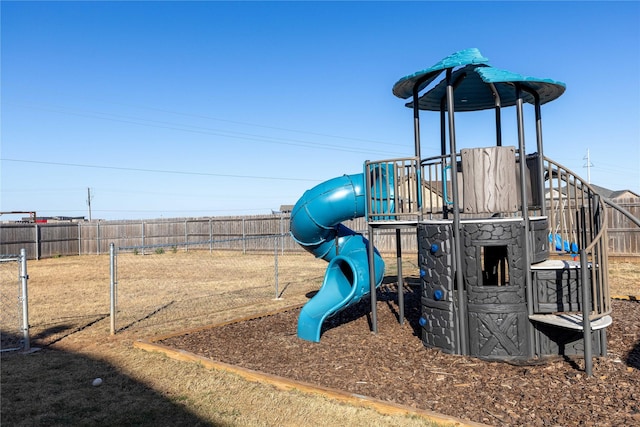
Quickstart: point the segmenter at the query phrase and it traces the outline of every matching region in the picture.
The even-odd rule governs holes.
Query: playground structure
[[[415,156],[364,162],[363,173],[335,178],[308,190],[291,211],[291,234],[308,251],[329,262],[322,287],[300,312],[297,336],[308,341],[319,341],[324,320],[368,296],[371,300],[372,331],[377,332],[376,291],[384,276],[384,263],[374,247],[374,229],[396,229],[400,318],[403,322],[403,298],[401,229],[416,229],[421,280],[421,337],[425,346],[438,348],[445,352],[491,360],[527,362],[550,356],[584,355],[586,373],[591,374],[593,356],[607,355],[606,327],[611,324],[607,250],[606,209],[593,188],[567,168],[543,156],[541,106],[562,96],[566,85],[553,80],[530,77],[492,67],[477,49],[469,49],[452,54],[433,66],[403,78],[393,86],[393,95],[410,101],[405,105],[413,110]],[[495,110],[495,146],[457,149],[455,117],[456,113]],[[420,111],[440,113],[439,156],[421,158]],[[534,106],[536,150],[528,155],[525,147],[524,104]],[[503,146],[502,110],[515,106],[517,136]],[[368,228],[368,240],[341,224],[345,220],[365,216]]]

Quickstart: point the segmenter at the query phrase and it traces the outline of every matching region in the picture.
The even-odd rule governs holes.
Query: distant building
[[[47,217],[35,217],[35,221],[33,217],[23,217],[21,221],[22,222],[49,223],[74,223],[87,221],[84,216],[73,217],[69,216],[49,216]]]
[[[590,184],[597,194],[602,197],[609,200],[616,201],[634,199],[639,199],[640,195],[630,190],[611,190],[594,184]],[[571,186],[565,186],[560,189],[560,192],[566,196],[575,197],[575,187]],[[559,197],[559,190],[554,189],[546,192],[546,198],[553,197]]]
[[[272,214],[289,214],[291,213],[294,206],[295,205],[281,205],[279,211],[273,211],[272,209]]]
[[[640,196],[634,192],[630,190],[612,190],[592,184],[591,183],[591,187],[601,196],[607,199],[614,200],[631,199],[635,199],[640,198]]]

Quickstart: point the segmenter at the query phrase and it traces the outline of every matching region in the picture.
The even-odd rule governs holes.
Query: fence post
[[[285,240],[284,223],[284,217],[281,213],[279,224],[280,228],[281,248],[282,254],[284,255]]]
[[[35,259],[38,260],[40,259],[40,233],[38,224],[37,221],[34,225],[35,235],[34,242],[35,240]]]
[[[278,271],[278,241],[280,237],[280,236],[276,235],[275,237],[274,235],[274,258],[275,280],[275,299],[277,300],[281,299],[279,293],[279,276]]]
[[[96,249],[98,256],[100,253],[100,243],[101,245],[100,238],[100,223],[98,220],[96,223]]]
[[[210,253],[212,253],[213,249],[213,229],[212,220],[213,219],[209,218],[209,231]]]
[[[242,218],[242,238],[243,254],[246,254],[246,244],[245,225],[245,218]]]
[[[115,336],[116,310],[116,280],[115,276],[116,272],[115,263],[115,248],[114,243],[110,243],[110,334]]]
[[[21,300],[22,298],[23,323],[23,327],[24,351],[30,351],[29,321],[28,310],[28,283],[27,262],[27,258],[26,251],[24,248],[20,250],[20,254],[21,272],[20,277],[21,281],[22,293]]]

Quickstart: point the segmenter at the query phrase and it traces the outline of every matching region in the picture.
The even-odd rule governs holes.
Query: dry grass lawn
[[[317,288],[321,282],[326,264],[306,254],[288,255],[278,258],[280,300],[275,298],[273,254],[250,255],[198,252],[146,255],[120,255],[118,261],[118,301],[128,313],[118,316],[118,334],[110,336],[109,303],[109,256],[67,257],[28,262],[31,344],[42,349],[30,354],[2,353],[1,375],[2,409],[0,425],[166,425],[275,426],[330,425],[423,426],[432,424],[417,416],[383,415],[371,409],[343,404],[321,396],[277,389],[273,386],[247,381],[232,373],[209,370],[199,365],[170,359],[162,355],[133,348],[134,340],[172,331],[204,325],[300,304],[307,299],[305,294]],[[105,382],[99,387],[92,387],[92,380],[99,377]],[[157,307],[171,302],[170,306],[158,312]]]
[[[281,391],[270,385],[246,381],[232,373],[208,370],[202,366],[135,349],[132,345],[135,340],[297,305],[307,301],[306,294],[319,288],[326,264],[307,254],[289,254],[278,257],[278,279],[276,288],[273,254],[208,253],[194,251],[145,255],[126,254],[118,256],[118,334],[110,336],[109,301],[109,257],[105,255],[55,258],[29,262],[29,299],[32,345],[42,349],[29,354],[2,352],[1,375],[1,425],[143,425],[297,426],[304,425],[353,426],[423,426],[432,424],[418,416],[382,415],[371,409],[343,404],[324,397],[295,391]],[[617,262],[611,259],[611,295],[640,295],[640,262]],[[403,264],[403,276],[417,276],[415,262],[411,259]],[[395,257],[387,258],[388,275],[395,274]],[[92,387],[92,380],[99,377],[105,380],[100,387]]]
[[[610,267],[610,291],[612,296],[627,297],[631,296],[640,297],[640,258],[636,261],[617,261],[614,259],[609,261]]]

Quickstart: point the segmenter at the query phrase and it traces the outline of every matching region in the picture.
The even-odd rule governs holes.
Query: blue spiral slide
[[[343,221],[365,216],[366,197],[363,174],[341,176],[324,182],[305,192],[292,210],[290,229],[294,240],[318,258],[322,258],[329,263],[325,275],[323,283],[316,295],[303,307],[299,316],[297,334],[299,338],[309,341],[319,342],[323,322],[330,316],[356,303],[370,293],[368,250],[368,240],[342,224]],[[375,283],[377,288],[381,284],[384,273],[384,263],[379,253],[375,250],[374,257]]]

